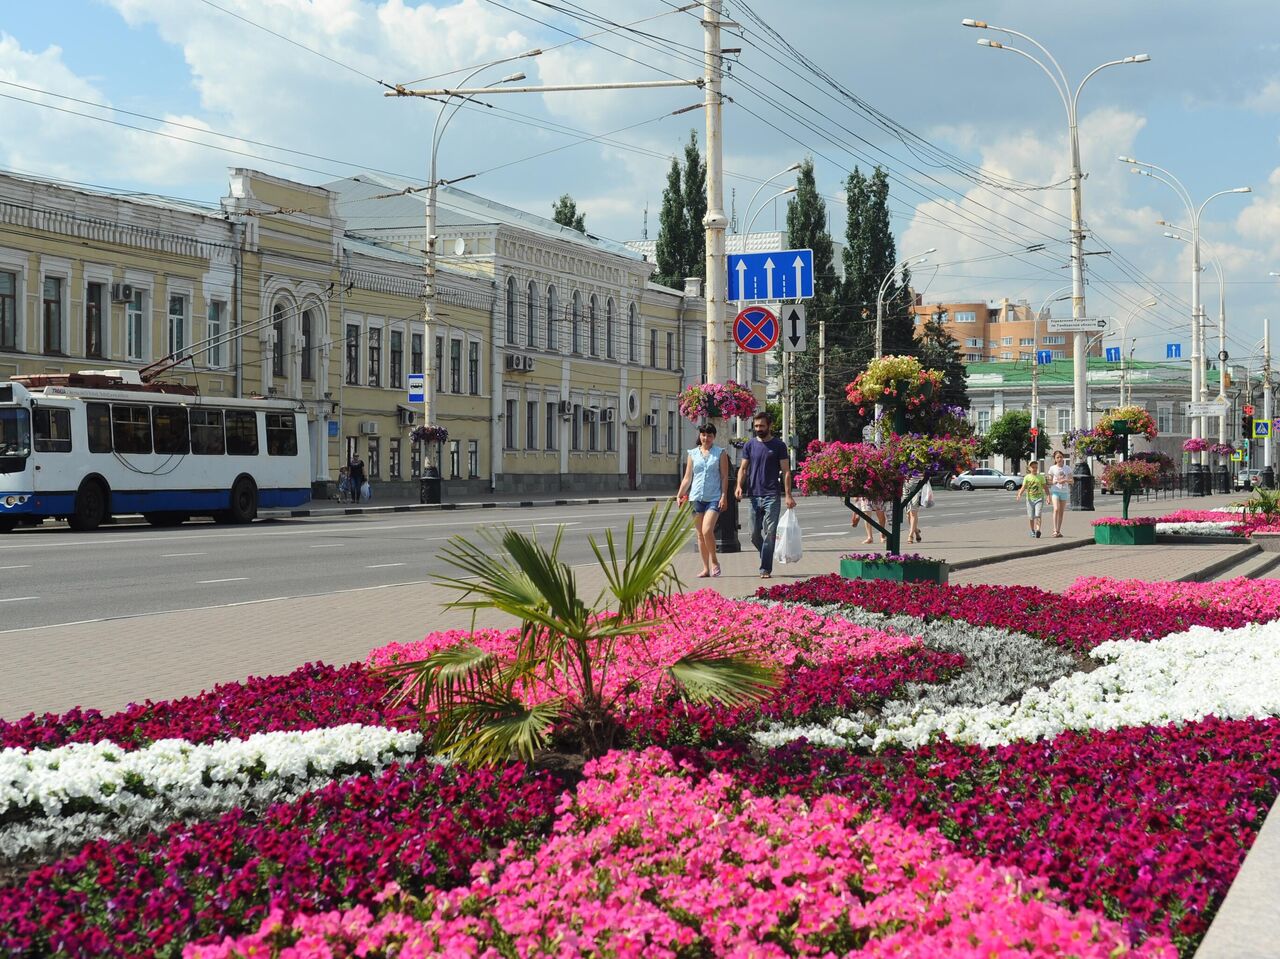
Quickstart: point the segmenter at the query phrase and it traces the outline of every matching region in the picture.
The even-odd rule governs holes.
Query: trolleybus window
[[[147,454],[152,452],[150,413],[149,407],[119,404],[112,404],[113,445],[116,452],[128,454]]]
[[[89,449],[91,453],[108,453],[112,451],[110,409],[108,404],[91,402],[86,404],[86,420]]]
[[[294,456],[298,453],[295,417],[293,413],[265,413],[267,448],[268,455],[283,456]]]
[[[70,410],[66,409],[36,406],[34,410],[34,449],[38,452],[69,452],[73,449],[70,428]]]
[[[257,414],[252,411],[228,410],[226,416],[227,454],[232,455],[257,456],[258,452]]]
[[[28,411],[20,407],[0,408],[0,472],[18,472],[25,469],[25,464],[20,460],[30,454],[30,423]]]
[[[183,407],[154,406],[152,410],[152,420],[156,453],[186,455],[190,450],[187,409]]]
[[[200,455],[223,455],[226,449],[223,424],[223,410],[194,409],[190,411],[191,444],[193,453]]]

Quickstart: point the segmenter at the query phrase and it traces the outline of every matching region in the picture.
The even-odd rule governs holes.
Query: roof
[[[1029,388],[1031,381],[1031,365],[1024,362],[986,362],[967,364],[967,384],[970,389],[989,387]],[[1127,380],[1134,383],[1167,382],[1186,382],[1190,376],[1189,362],[1169,363],[1142,361],[1128,361],[1125,367]],[[1065,357],[1040,367],[1038,378],[1040,388],[1073,385],[1074,363]],[[1119,383],[1121,366],[1101,358],[1089,358],[1087,362],[1088,382],[1100,384],[1112,382]],[[1217,370],[1211,369],[1206,372],[1206,382],[1217,383]]]

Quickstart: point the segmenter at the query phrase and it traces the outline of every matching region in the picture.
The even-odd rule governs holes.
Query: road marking
[[[40,598],[36,596],[26,596],[24,597],[19,597],[0,599],[0,603],[7,603],[14,602],[36,600]]]
[[[368,569],[373,569],[397,567],[401,567],[407,565],[404,563],[389,563],[387,564],[376,564],[367,566]]]
[[[0,566],[0,571],[9,570],[14,570],[18,569],[31,568],[29,563],[28,565],[20,565],[4,566]]]
[[[215,584],[240,581],[244,581],[248,579],[248,577],[238,577],[234,578],[215,579],[203,581],[198,581],[196,585]]]
[[[312,549],[335,548],[341,548],[346,544],[314,544],[307,547]]]
[[[207,553],[201,552],[189,552],[187,553],[183,553],[161,554],[161,558],[169,558],[190,557],[207,555]]]

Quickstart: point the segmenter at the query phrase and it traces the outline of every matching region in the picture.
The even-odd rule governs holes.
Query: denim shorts
[[[1069,488],[1065,487],[1053,486],[1050,490],[1051,496],[1056,499],[1070,499],[1070,493]]]
[[[719,512],[718,504],[720,500],[707,500],[699,501],[691,500],[690,504],[695,515],[700,515],[709,511],[714,512]]]

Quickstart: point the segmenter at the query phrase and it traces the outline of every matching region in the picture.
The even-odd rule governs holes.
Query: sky
[[[1071,303],[1055,301],[1069,281],[1068,112],[1045,71],[1016,53],[977,45],[984,36],[1046,59],[1026,40],[960,25],[967,16],[1029,35],[1046,48],[1074,87],[1099,64],[1145,52],[1151,62],[1108,67],[1090,78],[1077,99],[1088,275],[1087,313],[1124,325],[1140,359],[1162,359],[1170,342],[1190,356],[1190,244],[1165,237],[1157,219],[1187,226],[1191,215],[1173,187],[1131,172],[1121,155],[1157,164],[1183,184],[1195,208],[1216,192],[1249,185],[1251,194],[1216,197],[1200,214],[1209,354],[1216,354],[1221,264],[1232,365],[1256,364],[1265,316],[1279,317],[1280,215],[1280,5],[1273,0],[1075,0],[1067,5],[996,0],[725,0],[727,64],[724,117],[725,197],[740,229],[785,227],[785,200],[767,201],[791,180],[765,181],[801,158],[812,156],[835,238],[844,234],[843,185],[851,169],[883,166],[889,174],[893,227],[901,256],[938,248],[912,275],[926,301],[1025,301],[1069,315]],[[700,11],[672,0],[0,0],[0,169],[124,191],[142,191],[213,204],[226,192],[228,168],[245,166],[315,184],[371,169],[425,182],[437,103],[385,95],[387,83],[416,88],[455,85],[480,65],[476,86],[524,71],[523,85],[691,79],[702,74]],[[592,233],[622,241],[655,235],[667,168],[694,129],[705,144],[704,117],[699,89],[684,87],[492,96],[458,111],[439,140],[439,174],[474,192],[544,216],[561,193],[572,193]]]

